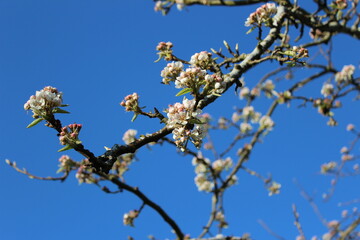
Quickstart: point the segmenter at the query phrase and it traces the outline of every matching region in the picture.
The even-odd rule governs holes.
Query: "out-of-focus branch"
[[[180,240],[184,239],[184,235],[183,233],[177,224],[161,207],[151,200],[142,192],[137,187],[133,187],[119,180],[120,179],[116,176],[111,174],[106,174],[102,172],[94,172],[101,177],[110,181],[119,187],[119,189],[122,189],[132,193],[142,200],[144,204],[148,205],[150,207],[158,213],[163,219],[166,222],[171,226],[178,238]]]

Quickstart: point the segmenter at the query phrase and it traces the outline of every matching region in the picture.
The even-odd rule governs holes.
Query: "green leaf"
[[[191,88],[185,88],[183,89],[176,94],[176,96],[180,96],[191,92],[194,90]]]
[[[217,93],[216,94],[215,92],[211,94],[214,95],[218,97],[221,97],[221,95]]]
[[[59,107],[65,107],[69,106],[69,104],[63,104]]]
[[[194,118],[189,120],[188,119],[189,123],[194,124],[203,124],[205,123],[201,122],[202,121],[196,118]]]
[[[58,150],[58,152],[66,151],[74,148],[69,145],[66,145],[66,146]]]
[[[255,28],[256,30],[256,26],[253,26],[251,29],[246,32],[246,34],[250,34]]]
[[[139,114],[135,113],[131,120],[131,122],[134,122],[136,119],[138,115]]]
[[[39,123],[43,120],[45,119],[42,118],[38,118],[34,120],[25,128],[30,128],[38,124]]]
[[[67,111],[59,108],[54,108],[52,111],[52,113],[63,113],[68,114],[71,113]]]

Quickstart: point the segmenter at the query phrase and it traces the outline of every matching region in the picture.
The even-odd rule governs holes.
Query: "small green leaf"
[[[66,146],[58,150],[58,152],[66,151],[74,148],[69,145],[66,145]]]
[[[54,108],[52,111],[52,113],[63,113],[68,114],[71,113],[67,111],[59,108]]]
[[[246,32],[246,34],[250,34],[256,27],[257,26],[253,26],[251,29]]]
[[[203,124],[205,123],[201,122],[202,121],[196,118],[194,118],[189,120],[188,119],[189,123],[194,124]]]
[[[139,114],[135,113],[131,120],[131,122],[134,122],[136,119],[138,115]]]
[[[69,106],[69,104],[63,104],[59,107],[65,107]]]
[[[26,128],[30,128],[36,125],[42,121],[43,120],[45,119],[42,118],[38,118],[36,119],[29,124]]]
[[[212,95],[214,95],[218,97],[221,97],[221,95],[217,93],[212,93]]]
[[[194,90],[191,88],[185,88],[183,89],[176,94],[176,96],[180,96],[191,92]]]

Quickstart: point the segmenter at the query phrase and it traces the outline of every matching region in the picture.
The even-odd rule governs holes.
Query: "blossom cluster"
[[[342,68],[341,72],[337,72],[335,75],[335,79],[336,83],[340,84],[347,83],[353,78],[353,76],[355,69],[354,65],[346,65]]]
[[[292,50],[295,54],[296,56],[294,57],[299,58],[309,57],[308,50],[305,48],[294,46],[293,46]]]
[[[162,83],[163,82],[164,84],[168,84],[172,81],[175,81],[176,79],[183,70],[183,63],[179,61],[175,62],[172,62],[167,64],[167,65],[161,72],[161,77],[163,77]]]
[[[203,51],[199,53],[196,53],[191,57],[190,62],[191,65],[199,67],[203,69],[208,69],[213,65],[214,61],[212,58],[212,54],[206,51]]]
[[[135,141],[136,139],[135,137],[137,133],[137,130],[131,129],[130,129],[126,131],[123,136],[122,140],[127,144],[129,144]]]
[[[166,14],[166,9],[170,8],[171,4],[170,1],[163,1],[160,0],[156,1],[154,8],[155,11],[163,11],[163,14]],[[176,6],[178,10],[182,10],[185,6],[184,0],[175,0]]]
[[[79,184],[84,183],[90,184],[95,183],[97,182],[97,178],[96,180],[92,175],[90,167],[89,169],[85,164],[82,164],[78,169],[75,175],[75,176],[78,180]]]
[[[258,96],[260,96],[260,89],[258,87],[254,87],[251,91],[248,87],[243,87],[240,92],[239,94],[239,98],[242,99],[247,99],[252,98]]]
[[[140,212],[136,210],[133,210],[129,211],[130,212],[124,214],[123,219],[123,224],[126,226],[134,226],[134,220],[138,217],[139,213]]]
[[[274,88],[275,90],[275,85],[272,80],[269,79],[267,80],[262,84],[261,89],[265,94],[266,97],[270,98],[274,95],[276,94]]]
[[[137,93],[132,93],[134,94],[127,95],[124,99],[120,104],[121,106],[125,107],[125,110],[128,111],[133,111],[135,112],[139,110],[139,102],[138,104],[139,97]]]
[[[202,70],[201,68],[197,67],[189,67],[191,68],[187,68],[184,72],[183,70],[176,79],[175,82],[175,87],[178,88],[191,88],[195,86],[196,84],[201,82],[205,80],[206,72],[206,70]]]
[[[200,147],[201,144],[206,132],[206,129],[197,117],[202,111],[199,109],[194,109],[195,105],[195,99],[189,100],[185,96],[182,103],[176,103],[173,105],[169,105],[169,108],[165,110],[168,118],[167,125],[170,128],[174,128],[172,132],[173,133],[173,137],[177,146],[184,150],[184,146],[188,140],[192,141],[196,147]],[[194,124],[193,128],[189,125]]]
[[[131,163],[132,163],[135,156],[135,154],[131,153],[126,153],[128,154],[124,154],[119,157],[118,156],[117,162],[116,160],[113,166],[112,169],[119,177],[122,177],[124,173],[128,170]]]
[[[161,42],[157,45],[156,50],[160,52],[156,53],[159,55],[159,59],[156,61],[158,61],[162,58],[163,58],[168,61],[172,60],[173,56],[172,55],[172,50],[173,44],[170,42]]]
[[[33,112],[33,118],[44,117],[51,113],[52,113],[53,108],[60,107],[62,104],[63,99],[62,98],[62,92],[59,92],[56,88],[49,86],[45,87],[40,91],[36,91],[36,94],[31,96],[29,100],[24,104],[24,109],[27,110],[32,110]]]
[[[167,84],[174,82],[176,88],[187,88],[193,93],[200,90],[203,87],[205,94],[221,94],[225,90],[226,86],[226,80],[219,74],[208,74],[206,70],[211,70],[215,63],[214,59],[212,58],[212,54],[206,51],[201,51],[203,52],[196,53],[192,56],[189,62],[190,66],[185,69],[183,62],[179,61],[168,63],[165,68],[161,71],[162,83]],[[164,43],[160,43],[158,47],[160,49],[167,49]]]
[[[68,172],[72,169],[71,168],[75,166],[76,164],[68,155],[64,155],[59,158],[60,165],[59,163],[59,170],[56,172]]]
[[[59,140],[60,140],[61,145],[71,145],[76,143],[80,140],[78,140],[79,133],[82,127],[82,124],[71,124],[67,126],[66,126],[61,129]]]
[[[282,185],[274,181],[273,180],[268,188],[269,194],[269,196],[275,195],[273,194],[279,194],[280,192],[281,186]]]
[[[213,177],[212,173],[218,176],[225,170],[229,170],[233,165],[233,160],[229,157],[225,159],[218,159],[211,163],[209,159],[203,157],[201,152],[199,152],[198,156],[194,157],[192,161],[193,166],[195,167],[195,171],[196,175],[194,180],[197,187],[199,191],[211,192],[214,188]],[[228,186],[234,185],[237,181],[237,177],[234,175],[230,180]]]
[[[263,22],[264,23],[268,22],[271,18],[271,16],[277,13],[277,8],[275,4],[273,3],[267,3],[257,8],[257,10],[256,11],[250,14],[245,23],[245,27],[246,25],[247,27],[252,25],[256,26],[260,26]]]
[[[321,94],[325,97],[332,95],[334,92],[334,88],[333,84],[329,83],[325,83],[325,85],[324,83],[321,90]]]

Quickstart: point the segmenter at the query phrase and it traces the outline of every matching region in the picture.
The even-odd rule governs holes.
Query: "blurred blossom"
[[[355,157],[352,155],[348,154],[344,154],[341,159],[343,161],[349,161],[353,159]]]
[[[339,84],[348,83],[353,77],[353,75],[355,70],[355,66],[353,65],[346,65],[342,68],[341,72],[337,72],[335,75],[335,81]]]
[[[129,144],[135,141],[136,139],[135,137],[137,133],[137,130],[131,129],[130,129],[126,131],[123,136],[122,140],[127,144]]]
[[[348,153],[349,151],[347,147],[345,146],[341,148],[340,152],[343,153]]]
[[[267,97],[270,98],[273,96],[273,92],[275,88],[275,86],[272,80],[269,79],[267,80],[263,83],[261,88],[264,92]]]
[[[339,221],[335,220],[331,220],[333,221],[328,222],[327,226],[328,224],[328,228],[338,228],[340,224]]]
[[[355,129],[355,126],[352,124],[348,124],[346,128],[347,131],[351,131]]]
[[[126,226],[134,226],[134,220],[138,217],[139,213],[137,210],[133,210],[129,212],[124,214],[123,219],[123,224]]]
[[[272,128],[275,124],[271,118],[269,118],[271,117],[266,115],[262,117],[261,118],[259,122],[260,126],[260,127],[266,129],[271,130]]]
[[[203,191],[208,192],[212,191],[214,184],[207,179],[206,175],[205,175],[201,173],[195,177],[195,183],[197,186],[199,191]]]
[[[232,114],[232,118],[231,119],[233,123],[234,123],[238,122],[241,118],[241,114],[240,116],[237,112],[235,112]]]
[[[246,122],[240,124],[240,131],[243,133],[247,133],[251,131],[252,130],[252,126],[248,123],[244,123]]]
[[[239,98],[241,99],[245,99],[249,97],[250,95],[250,89],[247,87],[243,87],[240,92]]]
[[[333,85],[329,83],[325,83],[322,88],[321,90],[321,94],[325,97],[330,96],[332,93],[333,95],[334,90],[334,86]]]
[[[337,165],[337,163],[333,161],[330,161],[332,162],[322,164],[321,167],[321,173],[325,174],[326,173],[335,169]]]
[[[271,196],[275,194],[279,194],[280,192],[281,186],[282,185],[278,183],[273,181],[270,186],[269,188],[268,186],[269,196]]]
[[[343,210],[341,213],[342,218],[346,218],[348,215],[348,210]]]

